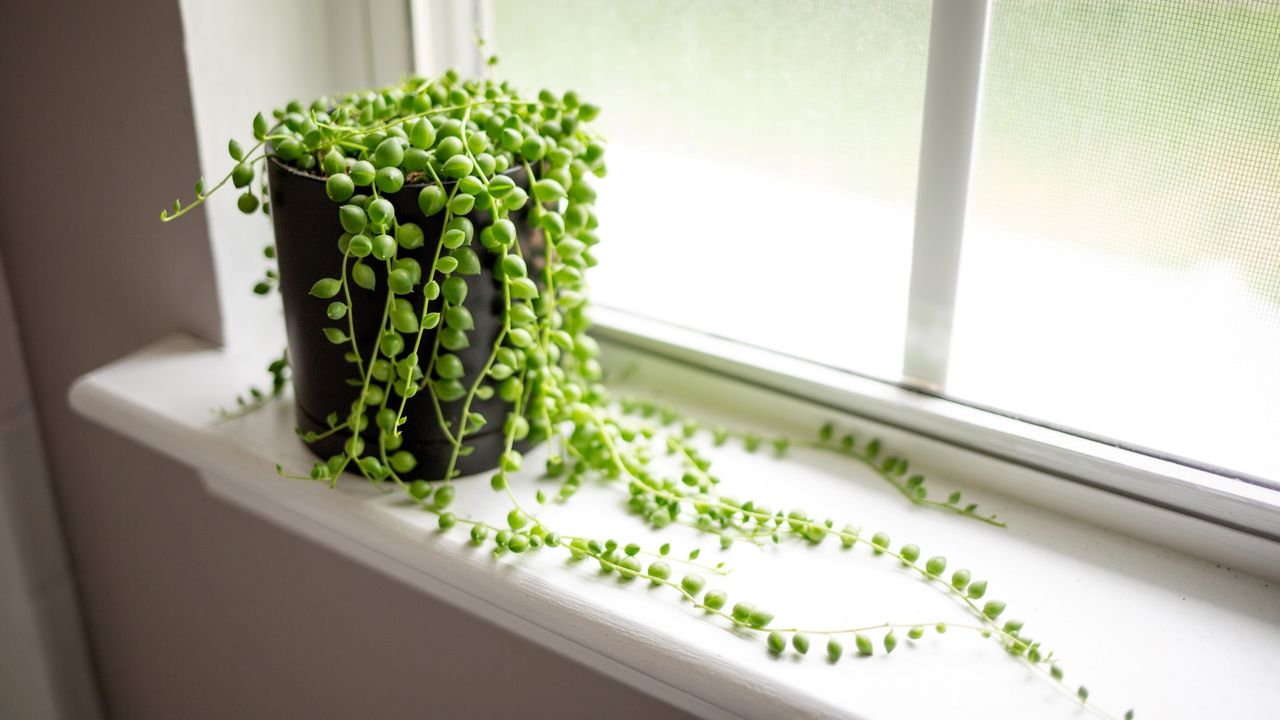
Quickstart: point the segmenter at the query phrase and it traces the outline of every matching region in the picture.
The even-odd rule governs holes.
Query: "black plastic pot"
[[[345,381],[357,375],[356,366],[343,359],[351,344],[332,345],[322,330],[334,326],[346,331],[346,320],[332,321],[325,315],[329,301],[309,295],[312,285],[321,278],[339,278],[343,260],[337,244],[342,231],[337,205],[326,196],[324,180],[271,159],[267,162],[271,204],[298,424],[302,431],[324,432],[328,427],[325,418],[332,412],[345,419],[360,392]],[[462,382],[469,387],[483,366],[502,326],[502,286],[491,273],[496,257],[479,244],[478,230],[489,223],[488,214],[477,211],[468,216],[478,229],[473,248],[480,256],[482,273],[464,277],[469,287],[466,305],[473,315],[475,328],[469,332],[470,346],[456,353],[467,370]],[[415,455],[418,462],[411,479],[443,480],[452,448],[438,423],[429,393],[424,390],[408,400],[404,413],[409,419],[401,428],[404,448]],[[458,460],[457,468],[464,476],[496,468],[503,449],[502,421],[508,408],[496,395],[488,400],[474,399],[471,409],[489,419],[485,427],[464,439],[464,445],[475,449]],[[413,257],[428,274],[445,217],[443,212],[429,218],[422,214],[416,199],[423,185],[407,185],[388,198],[395,208],[399,223],[412,222],[423,228],[425,246],[411,251],[399,248],[397,257]],[[365,290],[350,282],[356,342],[367,353],[375,342],[386,296],[385,263],[367,258],[378,279],[375,291]],[[544,241],[540,232],[529,228],[524,211],[511,214],[527,257],[537,257]],[[308,445],[322,459],[341,453],[349,434],[344,431]],[[442,402],[443,414],[456,425],[464,401]],[[425,332],[419,354],[425,362],[435,341],[435,330]],[[370,427],[363,435],[368,448],[377,448],[377,429],[370,412]],[[423,294],[417,290],[406,296],[420,315]],[[525,173],[521,168],[509,173],[519,186],[527,188]],[[388,403],[400,401],[394,393]]]

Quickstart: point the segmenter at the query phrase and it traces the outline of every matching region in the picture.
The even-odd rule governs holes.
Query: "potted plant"
[[[604,145],[588,126],[598,110],[569,93],[526,102],[504,85],[460,78],[453,72],[436,79],[415,78],[388,90],[320,99],[305,110],[298,102],[254,122],[255,145],[248,152],[232,140],[230,182],[242,191],[238,204],[244,212],[267,211],[274,221],[279,289],[283,298],[299,434],[324,461],[313,473],[335,479],[344,469],[355,469],[373,480],[441,480],[520,463],[520,446],[548,437],[560,408],[545,396],[541,373],[565,374],[565,387],[588,388],[601,375],[582,311],[583,272],[594,263],[589,247],[597,241],[589,178],[604,173]],[[178,206],[168,220],[191,209]]]
[[[505,520],[461,517],[450,511],[457,477],[491,470],[490,487],[501,492],[523,461],[522,447],[539,442],[546,444],[545,474],[562,480],[557,499],[538,491],[536,502],[568,501],[588,477],[616,480],[626,489],[628,510],[656,530],[677,521],[695,527],[727,548],[735,542],[819,544],[829,542],[889,559],[971,613],[973,623],[949,627],[979,633],[1058,684],[1065,677],[1052,652],[1024,633],[1024,622],[1002,619],[1006,604],[988,596],[988,581],[910,543],[893,543],[888,533],[721,496],[709,457],[693,438],[708,432],[713,446],[737,439],[749,452],[767,447],[782,456],[796,441],[704,426],[648,399],[610,398],[589,330],[585,275],[597,240],[592,179],[605,175],[604,142],[589,126],[600,110],[571,92],[526,98],[506,83],[461,77],[452,71],[436,78],[413,77],[389,88],[290,105],[253,121],[254,145],[228,144],[234,168],[210,190],[197,182],[196,202],[161,213],[166,221],[182,216],[228,182],[240,190],[239,209],[272,215],[277,243],[267,253],[280,264],[255,291],[266,295],[278,286],[284,302],[290,352],[271,364],[272,392],[255,394],[264,400],[280,393],[291,366],[300,437],[320,456],[308,476],[333,483],[347,470],[407,493],[447,531],[458,524],[469,528],[471,541],[501,555],[549,548],[598,565],[603,573],[667,589],[713,619],[764,638],[768,653],[809,652],[812,633],[824,638],[827,659],[874,654],[949,628],[947,623],[901,625],[886,623],[812,631],[777,626],[771,612],[708,587],[701,566],[677,578],[671,563],[697,564],[697,550],[677,561],[666,544],[646,552],[639,543],[561,535],[515,501]],[[943,500],[930,498],[925,479],[874,439],[861,443],[827,425],[807,445],[864,463],[912,503],[1004,527],[953,492]],[[1083,686],[1071,692],[1093,710]]]

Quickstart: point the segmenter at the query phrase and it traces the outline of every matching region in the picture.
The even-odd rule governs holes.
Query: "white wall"
[[[75,585],[65,549],[42,444],[3,264],[0,260],[0,718],[97,718],[98,704],[77,601]]]
[[[270,0],[180,0],[200,164],[210,186],[234,166],[227,150],[228,139],[235,137],[247,148],[252,144],[251,123],[256,112],[268,113],[292,99],[306,99],[394,82],[410,68],[408,5],[400,0]],[[271,223],[261,213],[246,217],[236,207],[237,193],[228,186],[208,200],[207,215],[215,262],[224,339],[230,350],[266,357],[282,348],[251,346],[245,338],[284,337],[278,299],[254,296],[250,290],[267,266],[261,251],[271,240]]]

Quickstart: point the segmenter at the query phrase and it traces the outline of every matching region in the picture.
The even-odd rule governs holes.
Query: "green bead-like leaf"
[[[537,298],[539,294],[536,284],[530,279],[526,277],[510,279],[508,289],[513,299],[531,300]]]
[[[411,293],[413,289],[413,281],[412,276],[406,269],[395,269],[388,274],[388,287],[395,293],[399,295],[403,295]]]
[[[392,259],[396,253],[397,245],[394,239],[389,235],[381,234],[372,238],[371,245],[371,252],[374,257],[380,260],[386,261]]]
[[[498,175],[491,179],[487,189],[489,193],[492,197],[500,199],[506,197],[515,187],[515,182],[511,177],[504,175]]]
[[[415,285],[421,281],[422,277],[422,270],[420,264],[415,260],[411,258],[398,258],[393,265],[393,270],[402,270],[410,274],[411,282]]]
[[[349,174],[355,186],[364,187],[369,186],[375,181],[376,175],[376,170],[371,162],[360,160],[353,164],[349,171]]]
[[[382,193],[391,194],[397,192],[403,187],[405,180],[403,172],[399,168],[393,167],[383,167],[378,170],[375,176],[375,185]]]
[[[694,574],[690,574],[681,579],[681,588],[690,595],[697,596],[705,588],[705,581],[700,575]]]
[[[245,192],[238,197],[237,202],[237,206],[240,211],[246,214],[254,213],[259,208],[259,201],[257,197],[250,192]]]
[[[832,637],[828,642],[826,648],[828,660],[831,662],[837,662],[841,659],[844,650],[842,644]]]
[[[276,143],[276,155],[280,158],[286,161],[296,161],[303,157],[305,153],[305,149],[301,143],[295,139],[291,138],[287,138]]]
[[[390,317],[393,328],[400,333],[409,334],[417,333],[419,327],[417,316],[414,312],[405,310],[397,310],[392,312]]]
[[[445,256],[438,259],[435,266],[437,272],[446,275],[453,273],[459,266],[459,262],[454,256]]]
[[[451,505],[455,496],[455,487],[450,484],[445,484],[438,489],[433,497],[433,504],[436,508],[441,509],[445,508]]]
[[[401,450],[390,456],[389,463],[394,470],[398,473],[408,473],[417,465],[417,461],[415,457],[407,451]]]
[[[373,162],[376,168],[393,167],[397,167],[403,162],[404,156],[404,151],[400,139],[392,137],[384,140],[380,143],[374,151],[372,158]]]
[[[401,248],[408,249],[415,249],[423,246],[425,241],[424,234],[420,226],[414,223],[400,223],[396,230],[396,239]]]
[[[465,388],[458,380],[440,380],[432,383],[433,391],[440,400],[445,402],[449,402],[461,399],[467,393]]]
[[[913,563],[920,557],[920,548],[913,544],[909,544],[902,547],[899,553],[904,560],[908,562]]]
[[[799,632],[792,636],[792,644],[794,649],[801,654],[807,654],[810,647],[810,642],[808,636]]]
[[[250,164],[240,163],[233,168],[231,176],[234,187],[241,189],[249,186],[252,182],[254,178],[254,170]]]
[[[460,277],[454,276],[446,279],[442,285],[443,293],[447,302],[453,305],[462,305],[466,298],[468,293],[468,287],[465,280]]]
[[[409,494],[416,499],[421,500],[425,499],[431,492],[431,485],[427,482],[423,480],[415,480],[409,485]]]
[[[444,315],[446,325],[451,328],[464,331],[468,331],[474,329],[474,321],[470,312],[465,306],[458,305],[454,305],[447,308]]]
[[[371,267],[361,262],[357,262],[351,267],[350,272],[351,277],[358,286],[367,290],[374,290],[376,283],[376,279],[375,274]]]
[[[444,246],[449,249],[458,248],[466,242],[466,237],[463,231],[455,228],[445,231],[442,236],[441,241]]]
[[[475,204],[475,197],[469,194],[461,193],[455,195],[449,204],[449,208],[450,212],[456,215],[465,215],[471,212]]]
[[[557,201],[566,197],[566,192],[559,182],[551,179],[543,179],[535,182],[532,189],[534,198],[540,202],[544,203]]]
[[[435,369],[438,375],[443,378],[450,379],[458,379],[463,377],[464,373],[464,368],[460,359],[455,354],[444,354],[437,357]]]
[[[860,655],[869,656],[873,654],[874,650],[872,642],[868,637],[860,633],[855,635],[855,644]]]
[[[454,155],[445,162],[442,168],[443,173],[448,176],[455,179],[465,177],[472,172],[474,165],[472,160],[465,155]]]
[[[504,275],[512,279],[525,277],[527,274],[526,264],[522,258],[516,255],[508,254],[501,259],[501,270]]]
[[[412,146],[419,149],[430,149],[434,143],[436,138],[436,131],[434,126],[428,118],[420,118],[412,127],[409,133],[409,139]]]
[[[369,236],[362,234],[358,234],[348,237],[346,244],[346,252],[357,258],[364,258],[371,254],[373,249],[372,240]]]
[[[404,350],[404,341],[400,334],[393,332],[388,332],[383,334],[379,342],[379,349],[383,355],[393,358],[399,355]]]
[[[377,198],[370,201],[367,208],[367,216],[370,223],[376,228],[387,228],[391,227],[395,219],[395,212],[394,207],[389,201],[384,198]]]
[[[481,268],[478,256],[475,251],[468,247],[462,247],[452,251],[451,256],[456,262],[456,272],[462,275],[476,275],[481,272]]]
[[[427,185],[420,192],[418,198],[419,207],[425,216],[429,217],[437,214],[443,210],[448,201],[448,195],[442,188],[437,185]]]
[[[326,181],[326,194],[333,202],[344,202],[351,198],[354,193],[355,185],[350,175],[341,173],[337,174],[332,174]]]
[[[616,563],[618,571],[623,580],[631,580],[638,576],[641,571],[641,564],[635,557],[623,557]]]
[[[942,575],[947,566],[947,562],[945,558],[940,556],[936,556],[928,559],[926,563],[926,571],[929,575],[937,577]]]
[[[445,328],[440,331],[440,341],[442,346],[451,351],[458,351],[470,346],[470,342],[466,333],[455,328]]]
[[[321,163],[321,167],[325,174],[331,176],[344,172],[346,168],[345,157],[337,148],[330,148],[325,154]]]
[[[786,639],[779,631],[773,631],[769,633],[767,641],[769,650],[772,654],[777,655],[782,653],[785,649],[787,644]]]
[[[356,205],[343,205],[339,210],[339,219],[344,230],[350,233],[358,233],[364,230],[368,221],[368,217],[364,209]]]
[[[514,328],[508,332],[507,338],[510,344],[518,348],[526,348],[532,346],[534,339],[530,332],[522,328]]]
[[[330,278],[324,278],[316,282],[309,291],[311,295],[319,298],[328,299],[335,297],[341,289],[341,280]]]

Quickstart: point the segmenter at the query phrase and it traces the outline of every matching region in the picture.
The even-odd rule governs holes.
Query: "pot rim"
[[[267,155],[268,161],[282,170],[300,178],[311,180],[322,184],[326,182],[328,176],[322,176],[291,166],[287,162],[281,161],[274,155]],[[417,189],[437,184],[434,182],[418,182],[410,183],[406,182],[401,189]],[[517,173],[523,172],[524,168],[520,165],[515,165],[505,171],[497,174],[510,176],[514,179]],[[450,187],[459,181],[451,178],[440,182],[445,187]]]

